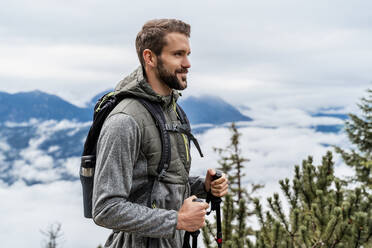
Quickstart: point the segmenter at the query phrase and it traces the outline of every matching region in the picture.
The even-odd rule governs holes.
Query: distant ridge
[[[92,97],[90,101],[86,103],[86,108],[93,109],[94,109],[95,105],[100,98],[104,95],[109,92],[114,91],[114,89],[108,89],[106,90],[101,92]]]
[[[83,147],[83,143],[89,130],[93,109],[96,102],[106,91],[98,94],[87,103],[87,107],[81,108],[70,103],[57,96],[38,91],[11,94],[0,91],[0,182],[10,185],[21,180],[27,185],[42,183],[59,180],[78,180],[77,170],[72,172],[69,163],[75,163],[77,169]],[[239,122],[238,127],[246,127],[254,124],[245,122],[253,120],[251,118],[242,114],[233,106],[218,97],[208,96],[180,98],[179,103],[187,113],[192,125],[194,134],[201,134],[216,127],[226,127],[228,122]],[[318,132],[327,133],[338,133],[342,131],[343,125],[339,124],[333,125],[322,124],[308,127]],[[344,119],[342,111],[334,112],[322,111],[309,114],[315,117],[326,117]],[[47,166],[43,163],[53,161]],[[320,143],[324,146],[331,145],[326,143]],[[19,171],[19,164],[24,170]],[[29,119],[38,119],[32,121]]]
[[[4,92],[0,92],[0,122],[4,122],[8,121],[15,122],[24,122],[34,118],[40,120],[74,120],[84,122],[92,120],[93,108],[96,102],[101,96],[111,90],[107,90],[94,96],[87,104],[85,109],[72,104],[55,95],[50,94],[36,90],[38,91],[23,92],[12,94]],[[179,102],[189,117],[191,124],[196,124],[207,123],[217,125],[228,122],[247,121],[251,121],[252,119],[243,115],[234,107],[220,98],[213,96],[203,96],[199,97],[189,97]]]
[[[27,121],[33,118],[44,120],[55,119],[53,120],[74,119],[81,121],[86,121],[91,119],[91,113],[87,109],[78,107],[70,103],[55,95],[36,90],[37,91],[23,92],[12,94],[0,92],[0,122],[10,121],[15,122],[22,122]]]
[[[200,97],[195,97],[191,96],[185,99],[180,101],[180,104],[186,112],[191,123],[194,124],[211,123],[219,125],[228,122],[248,121],[252,121],[252,118],[246,116],[240,113],[237,108],[226,102],[221,98],[215,96],[205,95]]]

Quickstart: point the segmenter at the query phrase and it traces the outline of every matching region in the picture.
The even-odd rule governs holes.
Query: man
[[[160,104],[167,123],[181,124],[175,108],[177,99],[179,95],[177,91],[187,88],[187,75],[190,64],[188,57],[191,52],[189,42],[190,26],[182,21],[171,19],[163,19],[148,21],[136,37],[136,47],[141,66],[118,84],[115,90],[119,92],[124,92],[129,96],[122,100],[108,116],[102,128],[97,146],[97,160],[93,194],[93,219],[97,224],[113,230],[104,247],[158,247],[181,248],[185,231],[196,231],[204,225],[205,216],[208,205],[204,202],[194,202],[195,197],[204,198],[209,190],[216,196],[222,197],[227,193],[228,185],[225,176],[212,182],[212,177],[216,172],[212,169],[208,170],[205,180],[197,177],[188,177],[191,161],[187,136],[181,133],[170,132],[171,154],[171,161],[162,180],[154,180],[151,190],[135,198],[133,194],[150,183],[151,178],[158,178],[157,168],[161,157],[161,149],[162,145],[158,129],[150,114],[142,104],[133,97],[143,98]]]

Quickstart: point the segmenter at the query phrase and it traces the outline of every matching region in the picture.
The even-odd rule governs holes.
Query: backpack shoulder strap
[[[86,140],[84,144],[83,156],[90,155],[96,155],[96,146],[99,136],[101,130],[104,122],[110,113],[120,102],[124,97],[120,95],[116,95],[115,92],[109,92],[100,98],[97,102],[94,109],[93,122],[88,133]]]
[[[179,104],[176,103],[176,110],[178,117],[179,117],[182,124],[181,126],[171,127],[167,127],[167,129],[168,131],[179,132],[184,134],[193,142],[199,153],[201,157],[203,157],[203,153],[202,152],[199,144],[197,140],[193,134],[191,132],[191,126],[189,121],[184,111]]]
[[[132,200],[136,199],[148,192],[151,194],[155,180],[159,180],[159,181],[163,180],[166,175],[167,171],[169,167],[171,156],[171,147],[170,136],[166,128],[166,122],[164,114],[161,108],[160,104],[151,102],[142,98],[136,98],[148,111],[152,117],[159,131],[162,145],[161,158],[157,169],[158,177],[148,176],[149,180],[146,184],[141,187],[136,191],[132,192],[129,199]],[[152,207],[151,198],[150,196],[147,203],[148,207]]]
[[[104,122],[107,117],[110,113],[125,97],[119,94],[115,95],[114,92],[110,92],[102,97],[97,103],[95,107],[93,123],[89,132],[86,142],[85,142],[83,155],[96,155],[96,145],[101,130]],[[154,120],[156,125],[159,129],[162,147],[161,158],[157,171],[159,175],[159,179],[163,179],[169,166],[171,157],[171,149],[170,138],[169,134],[166,129],[166,122],[164,114],[161,108],[160,104],[152,102],[142,98],[134,98],[137,100],[145,107],[150,114]]]
[[[160,104],[151,102],[146,100],[142,98],[138,98],[138,99],[148,111],[154,119],[155,123],[159,130],[162,146],[161,158],[157,171],[159,175],[159,180],[162,180],[165,176],[170,163],[171,155],[171,147],[170,136],[166,129],[166,122],[164,114],[162,109],[161,108]]]

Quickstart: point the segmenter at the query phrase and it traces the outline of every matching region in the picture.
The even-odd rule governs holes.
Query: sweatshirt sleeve
[[[203,198],[204,199],[207,197],[207,193],[205,189],[205,183],[204,185],[205,179],[201,177],[189,177],[189,182],[191,190],[191,195],[195,195],[199,198]]]
[[[148,237],[159,238],[171,238],[175,236],[177,221],[177,211],[173,210],[158,209],[154,209],[128,201],[133,181],[133,168],[140,153],[141,135],[140,129],[135,120],[131,116],[120,113],[108,118],[103,125],[97,145],[97,153],[96,170],[94,179],[93,200],[93,218],[96,224],[110,229],[122,231]]]

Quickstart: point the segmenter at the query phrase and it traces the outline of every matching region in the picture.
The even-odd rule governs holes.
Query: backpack
[[[203,157],[200,147],[197,140],[191,133],[190,124],[185,113],[177,103],[176,107],[176,111],[182,125],[170,125],[166,123],[165,117],[162,109],[159,103],[150,101],[145,99],[133,96],[129,96],[124,93],[110,92],[100,98],[97,102],[94,108],[93,122],[88,133],[84,146],[84,148],[81,159],[80,172],[80,180],[82,184],[84,216],[87,218],[92,218],[92,201],[94,177],[96,162],[96,151],[98,139],[104,122],[107,117],[114,108],[125,98],[134,98],[137,100],[146,108],[153,118],[159,131],[162,145],[161,156],[157,171],[159,175],[157,179],[162,180],[165,176],[170,163],[171,151],[170,137],[169,132],[179,132],[187,135],[188,139],[192,141],[198,150],[201,157]],[[152,189],[155,178],[152,178],[147,186],[140,189],[132,194],[132,198],[134,199],[142,195],[146,192]]]

